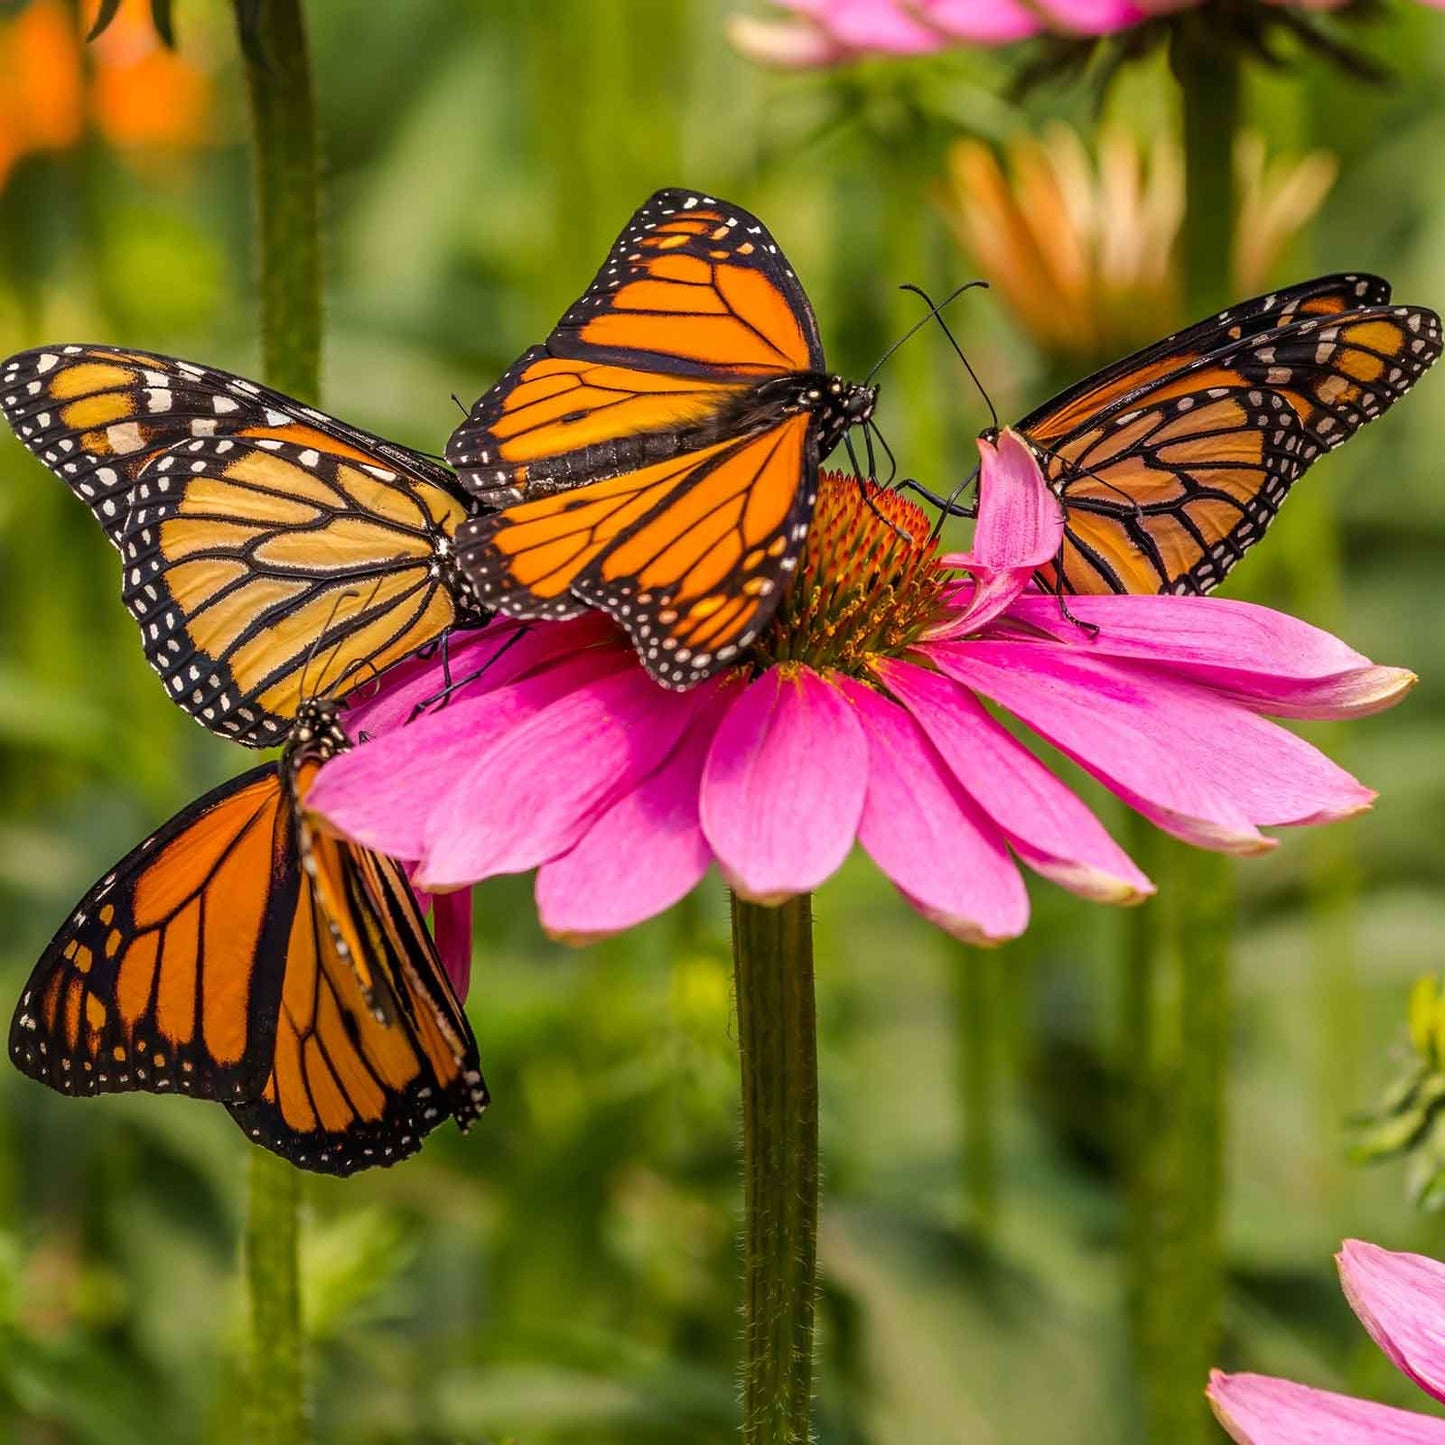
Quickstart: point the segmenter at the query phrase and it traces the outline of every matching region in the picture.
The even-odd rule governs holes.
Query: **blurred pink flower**
[[[714,861],[740,895],[766,903],[817,888],[859,843],[921,913],[970,942],[1000,942],[1026,927],[1028,901],[1015,859],[1076,893],[1107,902],[1135,902],[1153,887],[1081,801],[984,708],[985,699],[1007,710],[1166,831],[1200,846],[1248,854],[1274,846],[1259,827],[1325,822],[1367,808],[1374,795],[1308,744],[1260,715],[1343,717],[1388,707],[1414,682],[1409,672],[1376,666],[1329,635],[1265,608],[1216,599],[1118,596],[1070,599],[1081,628],[1030,580],[1059,547],[1061,514],[1029,450],[1009,432],[983,453],[982,509],[971,555],[938,558],[925,513],[898,495],[870,485],[867,506],[854,479],[825,473],[797,581],[752,662],[681,694],[655,685],[619,632],[598,615],[529,627],[502,620],[450,648],[448,701],[408,723],[415,707],[446,686],[439,661],[413,661],[349,718],[352,732],[372,739],[324,767],[307,803],[346,835],[414,864],[418,886],[443,891],[535,867],[538,911],[549,932],[576,940],[617,932],[660,912],[689,892]]]
[[[1445,1445],[1445,1421],[1270,1377],[1213,1372],[1207,1394],[1216,1415],[1233,1439],[1244,1445]],[[1350,1239],[1336,1257],[1345,1294],[1358,1317],[1395,1366],[1436,1399],[1445,1403],[1445,1265],[1423,1256],[1388,1251],[1372,1244]]]
[[[838,64],[870,55],[918,55],[960,45],[1000,46],[1044,34],[1085,37],[1107,36],[1166,13],[1196,6],[1207,0],[772,0],[775,5],[791,13],[786,19],[736,15],[730,22],[730,36],[739,51],[760,62],[792,69]],[[1266,0],[1271,3],[1318,11],[1341,9],[1351,0]],[[1439,9],[1445,0],[1423,0]]]

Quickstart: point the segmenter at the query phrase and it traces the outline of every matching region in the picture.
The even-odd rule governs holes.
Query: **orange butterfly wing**
[[[282,970],[257,966],[257,959],[281,959],[299,888],[299,872],[291,861],[293,832],[273,763],[247,772],[200,799],[136,848],[87,894],[44,952],[24,990],[10,1030],[10,1055],[22,1072],[65,1093],[81,1095],[139,1090],[183,1092],[221,1101],[248,1097],[259,1090],[269,1070]]]
[[[627,629],[651,674],[667,686],[688,686],[726,662],[755,638],[787,584],[815,501],[817,460],[807,416],[793,416],[771,431],[634,471],[585,487],[475,518],[458,531],[459,558],[471,572],[481,602],[520,616],[563,617],[592,605],[606,610]]]
[[[450,441],[446,454],[467,488],[496,506],[595,481],[695,450],[736,433],[730,415],[760,381],[823,370],[821,343],[807,297],[772,237],[757,218],[731,204],[677,189],[658,192],[633,215],[591,285],[541,347],[533,348],[480,400]]]
[[[1264,533],[1292,486],[1321,452],[1338,446],[1399,399],[1438,358],[1441,348],[1440,318],[1421,307],[1368,307],[1337,314],[1333,311],[1249,336],[1140,386],[1117,381],[1117,399],[1070,431],[1060,432],[1048,407],[1022,427],[1066,509],[1066,538],[1059,567],[1041,570],[1043,583],[1070,592],[1209,592]]]
[[[440,637],[449,627],[478,620],[451,556],[451,537],[471,507],[445,467],[241,377],[160,355],[96,346],[64,346],[21,353],[0,366],[0,405],[23,442],[90,507],[124,557],[124,600],[140,624],[145,653],[175,702],[213,732],[256,747],[282,742],[303,697],[354,677],[358,682]]]
[[[324,755],[292,755],[262,767],[228,782],[170,821],[92,889],[41,957],[17,1007],[10,1034],[11,1056],[21,1071],[63,1093],[180,1092],[224,1102],[251,1138],[307,1169],[342,1174],[403,1158],[448,1114],[464,1129],[488,1102],[473,1037],[398,865],[340,840],[318,840],[296,805]]]
[[[1064,390],[1017,425],[1037,443],[1044,447],[1109,412],[1113,407],[1174,376],[1206,355],[1312,317],[1333,316],[1364,307],[1385,306],[1392,295],[1388,280],[1361,272],[1326,275],[1240,302],[1093,373]]]

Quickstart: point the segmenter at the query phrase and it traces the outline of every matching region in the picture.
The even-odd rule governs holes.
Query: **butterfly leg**
[[[1035,575],[1045,590],[1051,592],[1058,604],[1061,616],[1068,622],[1082,631],[1092,639],[1099,635],[1100,627],[1077,617],[1068,607],[1065,595],[1062,590],[1062,581],[1058,581],[1054,587],[1050,587]],[[1054,560],[1055,576],[1062,580],[1063,549],[1061,548]]]
[[[444,685],[437,692],[415,704],[407,720],[408,725],[432,709],[444,706],[455,692],[477,681],[515,645],[531,628],[531,623],[525,623],[513,631],[512,635],[479,667],[456,679],[451,678],[449,664],[445,654],[446,639],[449,634],[443,634],[443,659]]]
[[[909,533],[879,511],[868,489],[868,480],[859,464],[851,437],[845,434],[844,443],[854,474],[861,499],[870,512],[893,531],[897,536],[911,544],[917,540]],[[871,440],[869,441],[869,476],[872,472]]]

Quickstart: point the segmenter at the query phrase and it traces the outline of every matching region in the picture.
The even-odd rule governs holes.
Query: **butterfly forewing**
[[[1073,384],[1018,423],[1017,428],[1044,446],[1094,418],[1218,351],[1282,329],[1304,318],[1339,315],[1361,307],[1386,306],[1392,289],[1384,278],[1364,273],[1342,273],[1319,277],[1238,303],[1126,357]]]
[[[292,816],[283,803],[275,765],[266,765],[235,778],[185,810],[132,852],[89,892],[44,952],[23,993],[10,1030],[11,1057],[22,1072],[67,1094],[172,1090],[220,1100],[246,1098],[260,1089],[270,1067],[286,935],[299,893]]]
[[[282,762],[255,769],[215,790],[157,831],[89,892],[37,964],[11,1022],[10,1054],[22,1072],[64,1093],[181,1092],[225,1103],[252,1139],[310,1170],[341,1174],[402,1159],[446,1116],[465,1128],[487,1103],[474,1039],[399,865],[339,839],[318,840],[302,798],[322,760],[345,743],[324,703],[303,708]]]

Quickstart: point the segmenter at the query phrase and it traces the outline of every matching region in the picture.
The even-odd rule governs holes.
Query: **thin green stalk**
[[[743,1439],[746,1445],[807,1445],[810,1435],[819,1186],[817,1061],[810,895],[802,895],[770,909],[733,897],[732,912],[738,1033],[741,1068],[744,1191],[744,1355],[742,1373]]]
[[[236,14],[244,48],[254,138],[261,332],[265,381],[305,402],[319,400],[322,311],[319,174],[314,100],[304,16],[298,0],[236,0]],[[287,1161],[255,1148],[250,1159],[245,1255],[250,1311],[249,1434],[258,1445],[297,1445],[306,1440],[304,1345],[300,1307],[298,1232],[300,1175]]]
[[[1210,1367],[1217,1359],[1223,1296],[1221,1221],[1224,1190],[1225,1095],[1234,914],[1232,868],[1228,858],[1184,847],[1139,825],[1135,851],[1160,888],[1160,898],[1130,916],[1123,1001],[1125,1043],[1132,1085],[1128,1135],[1129,1291],[1134,1363],[1144,1438],[1159,1445],[1201,1445],[1217,1437],[1201,1394]],[[1221,309],[1230,299],[1235,206],[1233,151],[1239,108],[1239,74],[1236,59],[1214,46],[1202,25],[1181,28],[1171,57],[1182,95],[1187,197],[1184,257],[1191,314]]]

